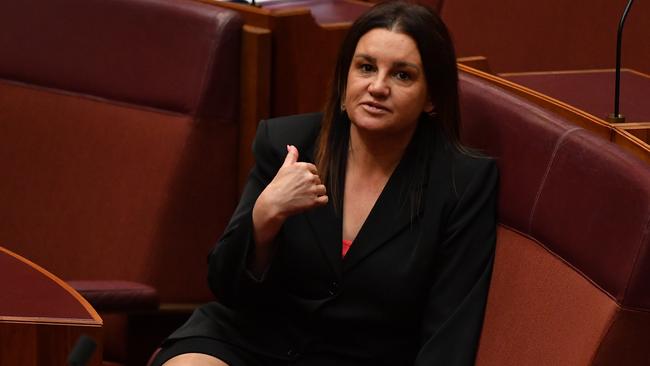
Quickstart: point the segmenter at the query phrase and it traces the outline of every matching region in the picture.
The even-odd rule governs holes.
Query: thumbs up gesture
[[[255,232],[255,237],[259,244],[263,245],[272,240],[287,217],[328,203],[325,186],[321,182],[315,164],[298,161],[299,152],[295,146],[288,145],[285,160],[273,179],[262,192],[258,198],[253,209],[253,221]]]
[[[283,220],[290,216],[318,206],[325,205],[328,201],[325,187],[321,182],[315,165],[310,163],[302,162],[298,162],[299,152],[295,146],[288,145],[285,160],[272,181],[261,194],[258,200],[263,199],[265,203],[273,207],[272,211],[274,215]]]
[[[298,162],[299,152],[295,146],[288,145],[285,160],[273,179],[261,193],[255,203],[252,214],[255,243],[255,251],[249,267],[253,273],[260,274],[267,268],[271,257],[273,239],[277,234],[287,217],[328,203],[325,186],[321,183],[315,164]]]

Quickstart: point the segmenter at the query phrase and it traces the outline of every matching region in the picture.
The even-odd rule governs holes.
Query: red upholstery
[[[17,2],[1,2],[0,7],[0,23],[2,27],[0,46],[4,51],[0,63],[0,77],[99,97],[191,115],[201,112],[214,117],[221,122],[232,122],[236,114],[238,81],[238,21],[232,13],[190,1],[152,0],[123,0],[101,1],[62,0],[56,2],[40,0],[25,0]]]
[[[2,119],[1,163],[5,176],[0,185],[5,220],[0,221],[0,243],[27,255],[64,278],[141,280],[158,288],[163,301],[204,301],[209,295],[201,284],[205,279],[204,267],[199,265],[229,216],[236,201],[237,96],[240,19],[224,9],[183,1],[119,0],[115,1],[69,0],[64,4],[35,0],[22,2],[3,2],[0,6],[0,22],[3,26],[0,48],[4,50],[0,63]],[[175,266],[187,269],[183,278],[167,270]],[[195,289],[186,283],[197,283]]]
[[[461,85],[464,141],[498,159],[500,178],[499,214],[502,226],[499,230],[497,256],[477,365],[557,365],[641,365],[650,360],[650,350],[640,340],[650,337],[650,167],[612,144],[568,123],[562,119],[473,76],[462,74]]]
[[[241,18],[234,12],[194,1],[178,0],[66,0],[60,1],[30,0],[0,3],[0,163],[3,178],[0,182],[0,200],[3,212],[0,222],[0,244],[29,258],[66,280],[97,281],[76,283],[98,309],[135,311],[156,308],[158,303],[195,304],[212,299],[205,283],[206,274],[205,257],[224,227],[237,202],[239,69]],[[108,344],[129,339],[117,329]],[[105,347],[105,354],[111,356],[111,347]],[[111,331],[119,327],[106,324]]]
[[[108,280],[102,281],[75,281],[71,280],[67,282],[91,303],[97,311],[106,312],[127,311],[145,311],[156,310],[159,304],[158,293],[153,287],[136,282]]]

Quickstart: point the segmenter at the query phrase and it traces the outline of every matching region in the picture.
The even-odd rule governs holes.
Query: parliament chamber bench
[[[477,366],[554,365],[594,366],[615,365],[641,366],[650,363],[650,350],[647,346],[650,328],[650,165],[587,128],[574,124],[572,120],[519,95],[485,78],[483,74],[461,66],[460,88],[461,92],[462,134],[464,143],[495,158],[500,172],[498,213],[499,221],[495,264],[477,360]]]
[[[131,365],[144,365],[151,350],[199,304],[213,299],[206,285],[206,256],[227,223],[237,201],[239,162],[239,85],[242,18],[235,12],[197,2],[181,0],[65,0],[59,1],[29,0],[14,2],[0,2],[0,163],[3,172],[0,181],[0,244],[44,267],[77,289],[103,317],[104,360]]]

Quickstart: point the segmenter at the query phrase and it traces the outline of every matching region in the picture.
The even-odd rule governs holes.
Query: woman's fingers
[[[321,195],[323,196],[318,196],[316,199],[316,204],[319,205],[326,205],[328,202],[328,196],[326,195]]]
[[[295,161],[294,166],[308,171],[312,173],[313,174],[318,174],[317,168],[314,164],[305,162],[296,162]]]
[[[314,186],[314,193],[318,196],[326,195],[326,187],[322,184],[317,184],[319,185]]]
[[[319,176],[315,174],[312,174],[311,179],[313,184],[317,185],[321,185],[321,181]]]

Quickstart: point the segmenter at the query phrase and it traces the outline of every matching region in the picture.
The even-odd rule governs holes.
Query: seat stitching
[[[568,135],[578,130],[583,130],[579,127],[574,127],[564,132],[558,139],[555,145],[554,150],[548,162],[546,170],[542,179],[536,195],[535,199],[531,208],[529,219],[527,231],[532,234],[532,227],[533,221],[536,211],[537,206],[542,192],[545,186],[548,176],[555,161],[557,153],[560,147],[566,139]]]

